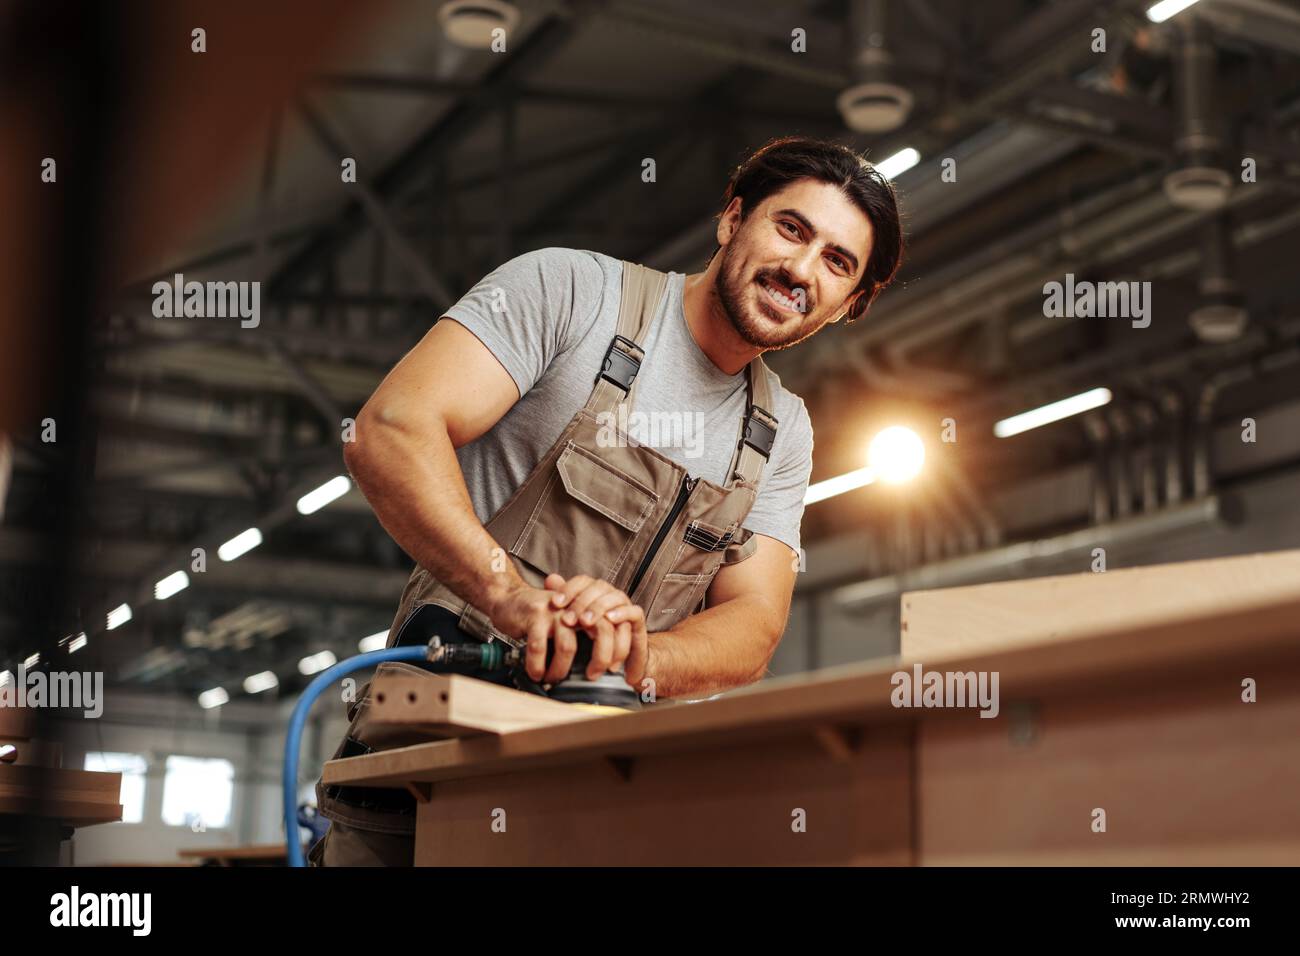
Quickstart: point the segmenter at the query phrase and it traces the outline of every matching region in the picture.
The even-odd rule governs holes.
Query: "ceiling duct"
[[[1215,0],[1214,3],[1202,4],[1195,14],[1210,21],[1221,34],[1230,34],[1260,46],[1293,54],[1300,54],[1300,13],[1290,6],[1265,0]]]
[[[1242,293],[1233,275],[1233,249],[1226,214],[1214,217],[1205,223],[1201,236],[1201,268],[1198,284],[1204,302],[1190,313],[1188,321],[1200,341],[1212,344],[1226,343],[1238,339],[1244,331],[1248,318]]]
[[[1177,167],[1166,176],[1163,185],[1170,202],[1184,209],[1201,212],[1219,210],[1227,203],[1232,187],[1232,179],[1221,163],[1222,138],[1219,129],[1219,114],[1214,99],[1216,55],[1209,26],[1198,17],[1188,17],[1181,25],[1183,31],[1175,59],[1176,100],[1180,126],[1175,148],[1179,158]]]
[[[892,81],[893,56],[887,46],[888,8],[890,0],[852,0],[850,12],[849,49],[850,72],[855,81],[837,97],[837,107],[846,125],[857,133],[883,133],[899,128],[909,118],[914,100],[912,92]]]
[[[1063,573],[1062,567],[1078,563],[1078,555],[1088,555],[1096,547],[1115,549],[1209,527],[1228,527],[1239,524],[1244,518],[1244,502],[1237,496],[1209,495],[1195,501],[1046,538],[1023,541],[878,578],[843,585],[829,592],[832,604],[844,613],[863,612],[878,602],[896,603],[901,592],[942,588],[1051,573]]]

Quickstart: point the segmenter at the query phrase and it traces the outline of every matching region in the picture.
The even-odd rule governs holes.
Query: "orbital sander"
[[[577,631],[577,651],[568,675],[562,682],[547,686],[534,681],[526,674],[523,649],[501,642],[445,642],[436,634],[428,642],[427,662],[431,669],[483,678],[492,678],[507,674],[516,689],[568,703],[632,710],[640,710],[641,702],[636,690],[629,685],[622,674],[607,672],[592,680],[586,674],[594,645],[592,640],[585,632]],[[547,667],[553,658],[554,646],[548,647]]]

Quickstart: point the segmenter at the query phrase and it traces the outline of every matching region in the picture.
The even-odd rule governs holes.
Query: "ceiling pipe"
[[[872,309],[872,321],[854,330],[852,343],[811,343],[817,357],[805,375],[820,377],[825,370],[846,364],[850,354],[878,345],[887,346],[895,336],[907,329],[955,317],[958,323],[964,324],[963,312],[980,299],[976,293],[987,279],[979,278],[994,269],[1007,269],[1006,263],[1015,258],[1025,269],[1042,260],[1041,247],[1077,250],[1080,224],[1098,220],[1108,213],[1128,207],[1158,187],[1158,176],[1128,178],[1107,190],[1045,216],[1008,237],[984,245],[974,253],[948,265],[940,267],[908,287],[894,290]],[[997,272],[998,282],[1008,282],[1015,273]],[[791,378],[799,379],[801,372],[791,368]],[[1069,232],[1062,238],[1062,223],[1068,224]]]
[[[1211,377],[1200,390],[1197,400],[1192,465],[1192,492],[1194,497],[1200,498],[1209,494],[1212,481],[1211,468],[1211,432],[1215,406],[1220,395],[1227,387],[1252,379],[1251,365],[1247,364],[1224,370]]]
[[[945,47],[952,54],[960,56],[967,50],[967,41],[958,27],[947,20],[930,5],[929,0],[907,0],[906,4],[924,30]]]
[[[1295,55],[1300,54],[1300,13],[1293,9],[1267,0],[1215,0],[1215,2],[1203,4],[1196,15],[1211,22],[1218,31],[1244,39],[1254,44]]]
[[[848,32],[850,72],[854,82],[841,92],[835,104],[846,125],[854,132],[868,134],[886,133],[901,127],[910,116],[914,101],[912,92],[894,81],[894,57],[888,46],[891,0],[850,0],[849,28]]]
[[[1234,255],[1228,215],[1222,214],[1211,219],[1203,225],[1200,245],[1201,267],[1198,279],[1198,288],[1204,300],[1187,316],[1190,326],[1202,342],[1217,344],[1240,339],[1248,320],[1243,295],[1234,277]]]
[[[1090,508],[1090,517],[1092,525],[1103,525],[1110,521],[1114,512],[1110,477],[1111,471],[1110,426],[1105,416],[1100,411],[1082,417],[1082,424],[1093,450],[1092,489]]]
[[[1175,96],[1181,129],[1174,144],[1180,164],[1165,177],[1163,188],[1171,202],[1186,210],[1205,212],[1223,208],[1232,190],[1232,178],[1223,167],[1221,119],[1215,96],[1215,76],[1217,56],[1209,24],[1198,16],[1190,15],[1180,20],[1181,34],[1175,57]]]
[[[961,469],[948,460],[947,456],[935,455],[930,460],[935,471],[940,474],[952,491],[956,501],[971,515],[979,530],[980,544],[985,547],[993,547],[1002,543],[1003,531],[996,517],[981,499],[973,484]]]
[[[1127,414],[1123,408],[1113,405],[1103,410],[1111,425],[1114,453],[1111,458],[1114,474],[1115,516],[1120,519],[1128,518],[1132,511],[1131,442],[1132,428]]]
[[[945,466],[933,469],[930,479],[927,483],[930,490],[930,498],[926,505],[926,512],[934,511],[934,518],[945,532],[945,557],[979,550],[981,543],[980,532],[970,515],[970,511],[958,499],[958,493],[954,485],[951,473],[956,467],[949,468],[945,462]]]
[[[1138,491],[1141,513],[1148,514],[1158,509],[1159,503],[1159,491],[1155,464],[1156,458],[1156,433],[1159,417],[1157,408],[1149,402],[1140,399],[1132,405],[1138,439],[1138,446],[1135,452],[1135,462],[1138,481]]]
[[[1011,239],[988,245],[959,261],[939,269],[911,286],[918,292],[898,291],[872,309],[874,322],[858,331],[850,349],[866,348],[880,341],[892,346],[890,357],[898,374],[909,369],[909,352],[919,345],[989,317],[996,310],[981,308],[972,312],[966,302],[981,300],[970,296],[957,308],[950,300],[954,286],[1028,248],[1059,242],[1061,251],[1080,258],[1086,248],[1076,223],[1087,221],[1107,226],[1107,212],[1114,210],[1116,216],[1133,216],[1140,201],[1162,203],[1161,193],[1148,194],[1162,182],[1160,174],[1150,174],[1123,183],[1030,224]],[[1120,238],[1103,251],[1103,255],[1132,255],[1198,222],[1196,217],[1163,203],[1168,215],[1158,230],[1125,239],[1129,229],[1119,229]],[[1240,250],[1295,227],[1300,220],[1300,211],[1291,210],[1264,223],[1252,222],[1231,231],[1231,242]],[[801,375],[819,375],[844,363],[849,348],[821,349],[814,343],[815,354],[805,371],[789,370],[797,385]],[[1200,252],[1184,250],[1143,271],[1168,277],[1186,272],[1200,262]],[[1236,190],[1228,201],[1233,207],[1274,194],[1270,186],[1262,183],[1248,193]],[[1012,339],[1030,338],[1043,321],[1038,319],[1020,323],[1012,328]],[[1035,295],[1040,285],[1032,275],[1016,302]],[[903,329],[916,329],[903,348],[897,346]],[[1062,222],[1071,223],[1070,232],[1059,235]],[[1006,309],[1006,303],[999,299],[998,309]],[[932,288],[943,291],[927,295]]]
[[[1012,242],[997,243],[925,277],[927,282],[912,285],[917,289],[943,289],[940,293],[920,298],[898,297],[873,314],[876,323],[863,329],[853,343],[854,349],[883,341],[893,346],[890,357],[899,373],[908,367],[908,351],[1008,308],[1038,294],[1042,284],[1037,274],[1015,278],[1016,287],[988,306],[967,277],[978,277],[990,262],[1003,262],[1027,246],[1058,247],[1061,255],[1073,258],[1074,266],[1063,260],[1055,268],[1056,273],[1090,267],[1107,260],[1132,255],[1197,223],[1198,216],[1177,210],[1155,228],[1134,235],[1132,228],[1150,209],[1171,208],[1160,192],[1146,195],[1141,205],[1133,199],[1159,182],[1158,177],[1150,176],[1121,185],[1032,225]],[[1291,210],[1269,221],[1248,223],[1232,231],[1231,238],[1236,248],[1247,248],[1300,225],[1300,210]],[[1168,278],[1189,271],[1200,262],[1200,253],[1184,250],[1145,268],[1142,273]],[[1062,323],[1038,317],[1017,323],[1010,331],[1013,341],[1024,342]],[[1262,184],[1250,193],[1237,192],[1230,201],[1233,206],[1266,198],[1271,187]],[[1099,207],[1104,211],[1093,216],[1086,230],[1074,225],[1055,239],[1063,222],[1078,223]],[[1086,244],[1104,233],[1115,237],[1110,244],[1088,251]],[[1014,278],[1004,272],[998,277],[1008,287]],[[1108,221],[1107,211],[1116,207],[1117,220]],[[968,302],[980,302],[973,310]],[[824,360],[834,363],[833,355]]]
[[[883,601],[896,601],[901,592],[949,587],[1033,575],[1042,563],[1063,560],[1077,554],[1087,555],[1097,546],[1110,549],[1190,529],[1216,525],[1227,526],[1240,520],[1242,513],[1240,502],[1233,498],[1212,495],[1180,506],[1165,508],[1151,515],[1141,515],[1052,537],[1016,543],[952,560],[913,569],[906,572],[840,586],[830,592],[831,602],[843,612],[860,612]]]
[[[1148,218],[1149,228],[1135,232],[1143,212],[1157,213],[1162,206],[1168,214],[1171,208],[1166,198],[1157,192],[1128,210],[1122,210],[1091,223],[1082,243],[1078,240],[1079,232],[1063,236],[1057,244],[1063,257],[1054,263],[1040,265],[1038,269],[1005,277],[1003,290],[997,294],[968,298],[979,304],[958,310],[951,301],[926,301],[907,314],[905,322],[910,331],[900,331],[901,322],[890,325],[888,351],[893,361],[907,361],[907,354],[941,337],[1010,309],[1039,296],[1045,276],[1059,280],[1065,272],[1101,267],[1113,262],[1131,257],[1196,225],[1203,215],[1175,209],[1169,218]],[[1035,317],[1012,328],[1012,338],[1022,342],[1069,320],[1048,320]],[[1233,204],[1257,201],[1264,198],[1269,187],[1262,184],[1250,194],[1238,193],[1231,198]],[[1200,260],[1198,256],[1190,261],[1189,268]],[[942,300],[942,295],[931,298]]]
[[[915,305],[889,326],[886,348],[892,359],[906,359],[907,354],[941,337],[1009,309],[1029,298],[1040,297],[1043,283],[1060,279],[1067,272],[1080,272],[1111,241],[1116,241],[1169,210],[1168,201],[1157,193],[1073,227],[1027,251],[944,286],[942,291]]]
[[[1245,382],[1254,382],[1300,361],[1300,347],[1292,346],[1286,350],[1222,370],[1209,378],[1199,391],[1196,408],[1192,471],[1193,493],[1197,498],[1210,494],[1213,481],[1212,438],[1214,415],[1218,401],[1226,390]]]
[[[1163,387],[1157,390],[1158,399],[1165,423],[1162,444],[1162,461],[1164,472],[1164,497],[1166,505],[1175,505],[1181,502],[1184,496],[1183,464],[1185,460],[1187,423],[1186,404],[1180,392],[1172,387]]]
[[[643,2],[636,0],[617,0],[594,7],[594,11],[603,17],[663,36],[678,48],[687,48],[737,66],[748,66],[771,75],[782,76],[810,84],[833,88],[844,84],[844,70],[818,66],[808,62],[813,57],[783,56],[781,46],[788,55],[788,39],[778,46],[765,36],[739,32],[733,23],[729,28],[700,20],[699,10],[690,11],[674,4]]]

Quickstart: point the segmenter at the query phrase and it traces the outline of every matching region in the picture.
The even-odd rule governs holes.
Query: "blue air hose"
[[[289,866],[304,867],[306,863],[300,838],[297,811],[298,771],[302,732],[309,712],[316,698],[336,681],[349,674],[389,661],[427,661],[429,648],[423,645],[384,649],[358,655],[338,663],[317,676],[308,686],[301,696],[291,716],[287,733],[283,768],[284,816]]]

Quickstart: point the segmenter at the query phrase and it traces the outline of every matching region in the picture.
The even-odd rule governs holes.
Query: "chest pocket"
[[[700,488],[701,497],[682,527],[673,561],[647,602],[647,630],[665,631],[698,610],[721,566],[751,552],[746,546],[753,535],[740,525],[748,515],[756,495],[756,488],[740,481],[729,491],[711,484]]]
[[[543,574],[554,572],[567,578],[579,573],[613,581],[627,564],[637,537],[654,511],[658,498],[651,490],[583,446],[570,442],[558,459],[544,491],[511,552]]]

